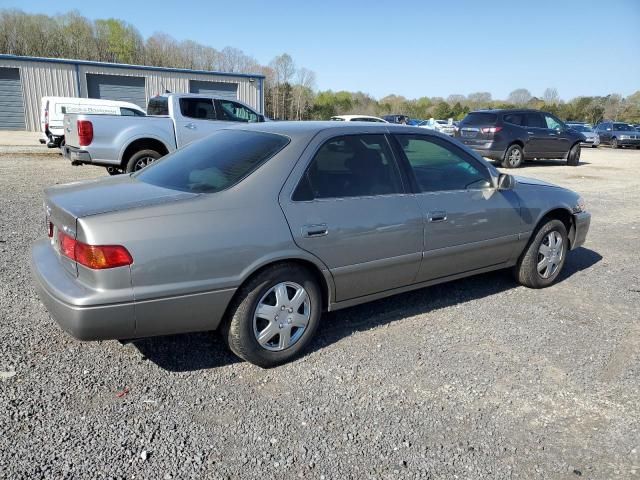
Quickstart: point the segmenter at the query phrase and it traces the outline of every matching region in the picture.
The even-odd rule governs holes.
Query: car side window
[[[181,114],[185,117],[197,119],[212,120],[216,120],[216,115],[212,99],[200,98],[180,98],[179,102]]]
[[[545,113],[544,118],[545,118],[546,128],[556,130],[561,129],[563,126],[562,122],[550,115],[546,114]]]
[[[520,113],[516,113],[512,114],[509,114],[504,116],[504,122],[515,125],[522,126],[525,124],[524,119],[524,115]]]
[[[547,128],[547,125],[542,115],[538,113],[527,113],[526,117],[527,121],[527,126],[535,128]]]
[[[129,108],[123,107],[120,108],[121,115],[126,116],[144,116],[143,113],[137,110]]]
[[[239,122],[246,122],[251,123],[258,122],[258,115],[240,103],[228,100],[219,100],[218,102],[220,106],[219,113],[220,111],[220,120]]]
[[[385,136],[377,134],[363,134],[341,136],[330,139],[322,145],[315,155],[294,193],[292,199],[296,201],[306,201],[316,199],[341,198],[398,194],[404,192],[399,170]]]
[[[489,180],[472,161],[465,158],[466,154],[453,145],[448,145],[446,141],[419,135],[393,135],[398,141],[409,162],[414,173],[421,192],[430,192],[488,188],[492,185]]]

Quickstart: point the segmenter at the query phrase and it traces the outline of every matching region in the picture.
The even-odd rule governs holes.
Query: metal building
[[[238,100],[250,106],[260,113],[264,113],[264,76],[257,74],[244,74],[107,63],[89,61],[19,56],[0,54],[0,129],[39,131],[40,101],[43,96],[58,96],[96,98],[129,101],[145,108],[149,98],[167,91],[179,93],[205,93]]]

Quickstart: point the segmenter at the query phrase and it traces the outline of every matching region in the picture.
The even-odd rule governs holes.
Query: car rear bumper
[[[502,148],[493,141],[487,141],[469,140],[462,137],[456,137],[460,142],[466,146],[472,149],[484,157],[496,160],[502,160],[504,156],[505,148]]]
[[[125,301],[107,304],[97,304],[90,300],[97,292],[85,286],[81,283],[61,265],[48,239],[43,239],[33,244],[31,259],[31,270],[36,290],[40,298],[56,322],[68,333],[80,340],[94,340],[124,338],[129,338],[135,334],[135,316],[134,305],[132,301]]]
[[[235,292],[235,288],[159,298],[154,298],[142,301],[134,301],[133,288],[125,298],[113,299],[107,305],[102,300],[101,291],[86,286],[64,268],[60,262],[48,239],[41,239],[32,246],[31,269],[37,293],[51,315],[63,330],[80,340],[128,339],[178,333],[213,330],[218,327]]]
[[[62,151],[64,158],[71,161],[71,163],[76,165],[83,164],[88,164],[92,163],[92,161],[90,153],[79,148],[71,146],[65,145],[62,149]]]
[[[575,249],[581,246],[585,243],[588,231],[590,226],[591,214],[587,212],[581,212],[573,215],[574,221],[574,228],[575,230],[571,244],[571,250]]]

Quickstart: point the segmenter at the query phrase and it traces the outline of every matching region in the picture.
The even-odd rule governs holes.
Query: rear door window
[[[527,126],[534,128],[547,128],[546,122],[541,114],[537,113],[527,113],[526,116]]]
[[[210,120],[216,120],[216,115],[212,99],[200,98],[180,98],[179,102],[181,114],[185,117],[197,119]]]
[[[524,114],[520,113],[511,113],[513,114],[508,114],[504,116],[504,122],[507,123],[515,125],[522,126],[525,124]]]
[[[324,143],[315,155],[293,196],[293,201],[302,201],[316,199],[339,198],[386,195],[404,192],[399,170],[385,136],[374,134],[338,136]]]

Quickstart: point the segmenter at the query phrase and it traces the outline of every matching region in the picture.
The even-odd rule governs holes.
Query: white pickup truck
[[[64,116],[65,142],[62,153],[74,165],[88,164],[105,166],[111,174],[136,171],[153,161],[216,130],[229,126],[231,122],[263,122],[266,118],[247,106],[237,101],[197,94],[166,94],[149,99],[146,117],[139,117],[81,114],[70,114]]]

